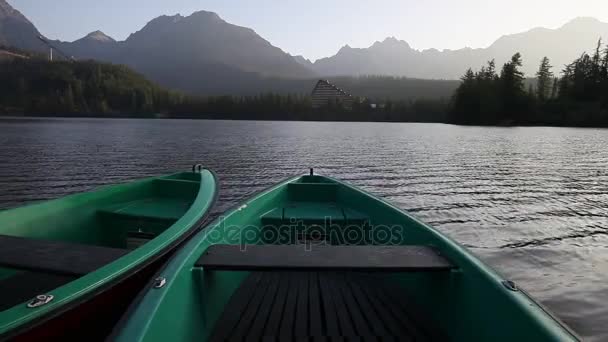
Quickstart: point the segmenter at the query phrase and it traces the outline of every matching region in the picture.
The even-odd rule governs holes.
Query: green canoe
[[[110,332],[117,319],[135,296],[175,249],[203,225],[206,214],[215,202],[217,195],[217,182],[214,173],[199,167],[193,171],[146,179],[124,184],[105,187],[92,192],[77,194],[46,202],[0,212],[0,339],[16,336],[28,340],[99,338]]]
[[[399,209],[369,194],[333,179],[310,175],[290,179],[255,196],[217,220],[190,240],[159,273],[156,282],[143,291],[114,330],[112,338],[121,341],[213,341],[269,338],[280,341],[319,336],[356,336],[373,339],[382,336],[397,340],[514,341],[577,341],[578,337],[514,284],[487,267],[458,244]]]

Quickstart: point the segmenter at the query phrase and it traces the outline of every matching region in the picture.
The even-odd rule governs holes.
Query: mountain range
[[[368,48],[352,48],[347,45],[340,49],[336,55],[318,60],[313,63],[300,61],[319,74],[328,76],[341,75],[383,75],[404,76],[416,78],[449,79],[457,79],[469,68],[478,69],[488,61],[494,59],[499,66],[508,60],[516,51],[523,55],[523,71],[529,77],[533,77],[543,56],[548,56],[555,67],[554,73],[559,73],[565,64],[570,63],[584,52],[591,52],[596,48],[598,39],[602,38],[604,42],[608,41],[608,24],[593,18],[582,17],[572,20],[558,29],[537,28],[521,33],[503,36],[487,48],[450,50],[431,49],[420,51],[412,48],[407,42],[391,37],[381,42],[377,42]]]
[[[301,56],[292,56],[271,44],[251,29],[230,24],[213,12],[200,11],[188,16],[162,16],[154,19],[123,41],[117,41],[98,30],[74,42],[50,41],[53,45],[65,53],[78,59],[91,59],[128,65],[164,86],[192,93],[215,95],[220,94],[252,94],[273,90],[292,81],[301,84],[308,79],[313,87],[312,79],[322,77],[373,75],[405,76],[411,78],[438,79],[458,79],[468,67],[477,68],[492,58],[500,65],[516,52],[521,52],[524,59],[524,73],[533,77],[542,56],[549,56],[556,72],[583,52],[593,50],[600,36],[608,42],[608,24],[592,18],[578,18],[557,29],[536,28],[526,32],[501,37],[487,48],[450,50],[415,50],[407,42],[391,37],[377,42],[368,48],[352,48],[346,45],[333,56],[312,62]],[[42,34],[27,18],[4,0],[0,0],[0,44],[26,50],[45,51],[49,49],[37,38]]]

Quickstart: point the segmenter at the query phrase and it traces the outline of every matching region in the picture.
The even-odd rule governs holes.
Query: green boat
[[[177,247],[199,230],[216,199],[218,190],[216,176],[198,165],[193,171],[140,180],[124,184],[105,187],[92,192],[76,194],[59,199],[0,212],[0,339],[17,338],[24,340],[80,340],[107,336],[130,302]]]
[[[112,339],[119,341],[211,341],[252,339],[293,340],[314,337],[356,337],[373,340],[379,338],[397,340],[514,341],[576,341],[580,338],[512,282],[503,278],[458,244],[394,206],[358,189],[330,178],[312,175],[290,179],[255,196],[216,220],[187,243],[158,274],[158,278],[143,291],[114,330]]]

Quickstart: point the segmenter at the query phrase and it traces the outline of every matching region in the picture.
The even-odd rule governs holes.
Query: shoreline
[[[255,119],[219,118],[203,118],[195,116],[182,116],[150,115],[146,116],[124,115],[90,115],[86,114],[78,115],[28,115],[24,114],[14,115],[10,115],[0,114],[0,120],[37,119],[95,119],[140,120],[189,120],[212,121],[233,121],[256,122],[314,122],[337,123],[386,123],[405,124],[409,123],[416,124],[439,124],[466,127],[510,128],[542,127],[555,128],[577,128],[600,129],[608,129],[608,125],[604,126],[598,125],[567,125],[540,123],[539,124],[501,125],[467,124],[457,124],[448,122],[426,121],[398,121],[376,120],[361,121],[361,120],[297,120]]]

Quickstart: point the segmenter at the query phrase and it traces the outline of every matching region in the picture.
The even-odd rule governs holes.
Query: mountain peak
[[[596,18],[587,16],[580,16],[582,17],[577,17],[571,20],[567,23],[565,25],[576,23],[601,23],[601,21]]]
[[[393,36],[385,38],[381,43],[380,41],[376,41],[372,46],[372,48],[389,48],[404,47],[409,49],[410,45],[405,41],[401,40],[398,39]]]
[[[179,25],[183,24],[196,25],[200,23],[204,23],[212,25],[217,25],[226,23],[216,13],[207,11],[197,11],[188,16],[183,16],[180,14],[176,14],[171,16],[165,15],[160,16],[153,19],[144,26],[141,30],[130,35],[128,40],[141,33],[148,31],[164,32],[168,30],[172,30]]]
[[[389,43],[397,43],[401,41],[399,40],[393,36],[389,37],[388,37],[382,42],[386,44]]]
[[[97,30],[97,31],[92,32],[85,36],[84,39],[97,41],[102,42],[115,42],[115,40],[101,31]]]
[[[313,65],[313,63],[308,59],[301,55],[295,55],[297,56],[292,56],[294,60],[300,64],[305,66],[308,67],[312,67]]]
[[[185,18],[180,14],[176,14],[171,16],[169,15],[162,15],[151,20],[148,24],[149,25],[163,24],[172,23],[176,23],[180,21]]]
[[[206,11],[202,10],[200,11],[194,12],[188,17],[193,18],[199,18],[209,20],[222,20],[218,14],[214,12]]]
[[[606,25],[599,20],[593,17],[578,17],[568,22],[561,27],[561,29],[583,29],[583,30],[595,27],[602,25]]]
[[[18,19],[21,21],[29,22],[26,17],[23,16],[22,13],[17,10],[11,6],[8,2],[4,0],[0,0],[0,19],[12,17],[13,18]]]
[[[338,52],[338,53],[345,52],[352,50],[352,49],[349,44],[346,44],[342,47],[341,47],[339,51]]]

